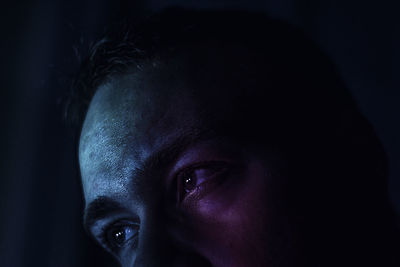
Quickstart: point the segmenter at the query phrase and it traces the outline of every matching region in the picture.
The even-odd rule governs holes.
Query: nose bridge
[[[139,236],[139,240],[134,267],[189,267],[209,267],[213,265],[210,262],[196,250],[192,240],[189,240],[189,236],[185,234],[184,225],[176,220],[175,216],[170,216],[170,214],[163,209],[157,209],[154,207],[148,207],[146,211],[143,212],[141,222],[141,227]]]
[[[142,210],[139,236],[138,245],[136,253],[135,267],[149,267],[168,266],[169,259],[175,254],[174,252],[175,248],[173,244],[173,241],[168,228],[168,219],[161,202],[153,200]]]
[[[144,179],[149,183],[142,184],[142,192],[141,197],[142,207],[139,212],[140,222],[140,227],[134,267],[150,267],[187,266],[191,266],[195,267],[200,266],[205,267],[210,266],[204,258],[194,249],[193,242],[187,234],[187,227],[175,207],[162,192],[164,192],[160,185],[154,184],[154,179]]]

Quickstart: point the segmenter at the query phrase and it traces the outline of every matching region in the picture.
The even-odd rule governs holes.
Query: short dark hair
[[[262,14],[234,11],[167,9],[142,21],[123,23],[112,29],[90,49],[89,56],[82,63],[74,82],[68,113],[69,119],[74,122],[78,134],[92,97],[100,85],[116,75],[141,70],[141,65],[164,59],[182,48],[192,47],[199,42],[237,43],[255,52],[265,64],[254,66],[247,71],[255,73],[257,87],[272,83],[273,89],[260,90],[262,95],[248,93],[249,101],[243,99],[244,105],[236,113],[238,117],[233,119],[256,125],[261,116],[250,119],[238,118],[247,114],[265,114],[265,106],[271,105],[275,110],[275,115],[268,118],[276,121],[270,123],[279,129],[273,140],[279,148],[284,150],[293,166],[287,171],[291,174],[293,209],[298,213],[308,214],[314,221],[307,221],[309,232],[317,231],[309,241],[317,243],[323,238],[330,239],[331,245],[320,249],[331,249],[333,254],[336,246],[346,247],[346,251],[355,257],[374,252],[383,257],[389,257],[393,251],[386,251],[394,241],[397,234],[387,192],[387,162],[385,153],[371,126],[358,110],[354,101],[333,64],[321,50],[300,31],[284,22],[271,19]],[[267,81],[262,74],[266,65],[272,69]],[[314,194],[302,195],[301,190],[306,188]],[[335,218],[335,214],[344,216],[348,219]],[[338,229],[324,229],[327,224]],[[264,131],[257,131],[260,136],[266,135]],[[331,232],[322,236],[323,230]],[[372,228],[376,229],[374,233],[367,231]],[[313,168],[312,172],[306,173],[308,169]]]
[[[126,21],[116,24],[109,28],[103,37],[92,45],[86,58],[81,64],[72,84],[72,91],[66,114],[69,120],[80,126],[89,103],[97,88],[106,80],[116,74],[121,74],[138,66],[147,61],[168,55],[171,51],[202,41],[218,41],[239,43],[257,51],[260,56],[268,54],[271,65],[276,64],[284,65],[286,73],[292,70],[291,75],[296,75],[296,71],[302,74],[307,73],[307,77],[313,76],[314,83],[328,81],[335,83],[331,87],[344,88],[336,84],[341,82],[337,75],[334,67],[324,54],[301,32],[281,21],[270,19],[263,14],[232,10],[192,10],[177,8],[170,8],[139,21]],[[353,102],[347,91],[343,91],[335,93],[340,95],[341,101]]]

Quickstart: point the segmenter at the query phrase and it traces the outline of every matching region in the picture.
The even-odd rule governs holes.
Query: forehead
[[[86,200],[88,201],[99,196],[128,194],[127,189],[132,176],[141,166],[143,162],[153,154],[183,135],[190,129],[196,126],[196,104],[188,90],[179,90],[180,83],[171,81],[167,82],[164,78],[157,74],[148,74],[147,76],[125,75],[115,78],[99,88],[91,102],[83,125],[79,147],[79,159],[83,186]]]
[[[243,123],[244,113],[238,107],[249,109],[243,96],[250,95],[249,91],[253,90],[255,78],[259,79],[260,75],[248,70],[246,66],[257,65],[249,55],[240,60],[232,55],[235,51],[227,51],[229,47],[217,54],[206,51],[202,53],[183,52],[178,56],[162,62],[145,63],[141,71],[117,76],[99,87],[90,104],[82,129],[79,147],[79,158],[84,194],[87,203],[98,196],[127,195],[127,190],[134,174],[149,157],[169,144],[196,131],[211,130],[222,131],[230,128],[230,134],[235,131],[242,131],[247,127],[239,127]],[[222,127],[223,123],[228,123],[230,127]],[[255,112],[246,111],[246,114]],[[231,62],[235,58],[235,63]]]

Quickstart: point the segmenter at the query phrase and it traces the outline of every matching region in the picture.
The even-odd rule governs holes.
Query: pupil
[[[125,240],[125,235],[124,231],[120,230],[116,231],[114,234],[114,238],[115,242],[119,245],[123,243]]]
[[[193,177],[191,176],[187,176],[184,180],[184,187],[186,192],[190,192],[189,191],[194,189],[195,185],[195,181]]]

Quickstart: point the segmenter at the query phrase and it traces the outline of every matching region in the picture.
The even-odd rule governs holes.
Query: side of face
[[[289,266],[295,262],[297,253],[293,245],[296,241],[296,234],[286,213],[284,197],[284,178],[274,174],[274,156],[265,151],[261,153],[227,135],[218,133],[207,127],[208,123],[202,115],[208,111],[215,112],[216,121],[233,116],[228,100],[216,99],[212,88],[203,88],[202,95],[199,99],[192,83],[179,79],[179,72],[161,69],[137,75],[121,75],[100,87],[91,102],[82,130],[79,149],[79,159],[86,204],[85,219],[86,226],[95,239],[118,259],[122,266],[271,266]]]

